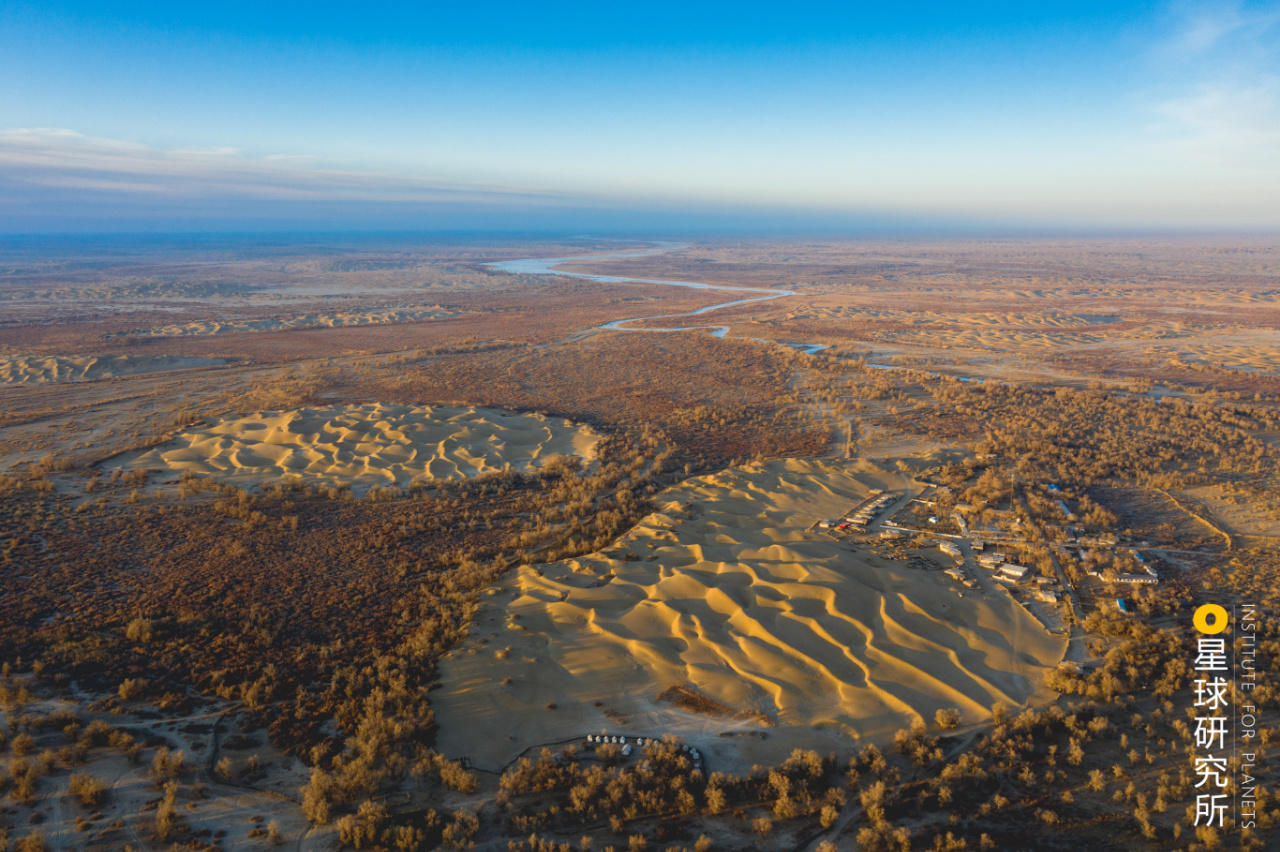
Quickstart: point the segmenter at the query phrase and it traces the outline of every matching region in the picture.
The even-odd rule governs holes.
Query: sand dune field
[[[1173,347],[1158,347],[1151,350],[1152,354],[1170,359],[1215,366],[1230,369],[1276,374],[1280,374],[1280,347],[1260,339],[1255,342],[1236,344],[1224,343],[1218,344],[1207,342],[1199,344],[1191,343]]]
[[[997,700],[1016,706],[1032,700],[1043,672],[1060,661],[1065,646],[1006,598],[960,589],[940,571],[921,571],[859,551],[808,528],[817,519],[843,513],[875,487],[903,487],[901,473],[865,460],[838,467],[814,461],[756,463],[689,481],[659,496],[659,509],[603,553],[565,562],[521,568],[489,600],[472,635],[498,637],[470,641],[446,660],[433,704],[441,727],[441,745],[451,754],[468,754],[484,765],[499,764],[527,745],[618,727],[606,710],[628,714],[628,733],[707,732],[751,723],[698,719],[654,701],[670,685],[685,685],[739,712],[768,715],[779,727],[767,736],[785,748],[787,730],[879,738],[945,707],[959,707],[967,721],[979,720]]]
[[[994,328],[1065,329],[1084,328],[1117,322],[1119,318],[1108,314],[1089,314],[1055,311],[1033,312],[980,312],[959,314],[924,311],[899,311],[851,306],[830,306],[814,305],[788,313],[787,319],[868,319],[912,325],[966,328]]]
[[[791,310],[785,315],[785,320],[833,322],[876,322],[892,324],[898,328],[883,332],[878,339],[905,344],[938,348],[1009,349],[1039,349],[1071,347],[1102,342],[1112,338],[1104,330],[1121,319],[1113,314],[1089,313],[1050,310],[1019,312],[996,311],[967,313],[899,310],[819,303]]]
[[[169,442],[144,453],[118,459],[108,468],[157,469],[198,474],[237,484],[252,484],[270,480],[310,481],[368,486],[408,485],[415,479],[453,479],[509,469],[531,472],[556,455],[576,455],[590,462],[601,435],[590,428],[562,419],[484,409],[368,404],[255,413],[189,429]]]
[[[67,356],[12,355],[0,358],[0,384],[44,383],[70,381],[82,381],[223,364],[227,360],[218,358],[159,356]]]
[[[936,330],[891,333],[885,338],[901,344],[942,348],[962,348],[1007,350],[1024,349],[1046,349],[1078,346],[1102,342],[1109,338],[1088,332],[1068,331],[1041,331],[1026,329],[1004,329],[993,327],[940,327]]]
[[[159,326],[128,333],[135,336],[200,336],[250,332],[279,331],[310,328],[324,328],[416,322],[445,319],[460,316],[467,312],[444,308],[437,305],[406,308],[387,308],[344,312],[332,314],[310,314],[284,319],[232,320],[208,320]]]

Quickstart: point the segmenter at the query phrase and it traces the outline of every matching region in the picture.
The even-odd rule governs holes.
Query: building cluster
[[[980,565],[994,572],[994,579],[1011,587],[1032,581],[1034,588],[1033,593],[1036,599],[1046,603],[1057,603],[1060,590],[1056,586],[1056,580],[1048,577],[1033,577],[1033,571],[1028,567],[1008,561],[1008,555],[1002,552],[981,553],[976,559]]]
[[[622,756],[629,757],[633,752],[633,746],[624,735],[590,734],[585,736],[585,741],[588,747],[593,749],[597,746],[605,744],[615,744],[620,746]],[[695,767],[701,768],[703,757],[699,750],[685,744],[680,747],[691,757]],[[655,744],[659,742],[657,738],[636,737],[634,741],[635,746],[642,747],[648,744]]]
[[[959,503],[952,517],[960,530],[957,536],[949,523],[942,525],[944,513],[938,511],[940,504],[917,498],[909,502],[900,514],[910,518],[899,522],[899,516],[884,519],[878,538],[887,540],[923,534],[934,538],[940,551],[956,561],[944,573],[966,588],[981,589],[974,567],[964,559],[963,542],[968,541],[978,566],[990,571],[992,579],[1012,591],[1022,589],[1027,599],[1053,605],[1072,590],[1061,586],[1062,578],[1038,576],[1033,568],[1011,561],[1010,553],[1028,545],[1028,536],[1016,508],[984,509],[984,522],[979,522],[976,516],[964,517],[975,507]],[[1160,582],[1156,572],[1145,564],[1137,550],[1130,551],[1137,568],[1117,574],[1109,569],[1104,577],[1098,565],[1098,552],[1113,552],[1120,542],[1115,533],[1090,532],[1080,527],[1064,524],[1066,546],[1074,548],[1091,577],[1131,585],[1154,585]],[[875,491],[840,519],[820,521],[817,525],[834,532],[864,533],[903,493]],[[1057,485],[1049,484],[1048,489],[1065,522],[1075,522],[1075,517]],[[946,493],[946,486],[936,485],[937,494]]]
[[[1133,548],[1129,551],[1137,564],[1137,570],[1133,572],[1123,572],[1109,576],[1104,574],[1092,561],[1089,554],[1081,548],[1077,552],[1081,562],[1087,565],[1086,570],[1089,576],[1099,579],[1134,585],[1156,585],[1160,581],[1156,571],[1146,564],[1139,551]]]
[[[868,499],[854,507],[844,518],[823,520],[818,524],[822,528],[861,533],[865,531],[879,513],[900,495],[896,492],[873,491]]]

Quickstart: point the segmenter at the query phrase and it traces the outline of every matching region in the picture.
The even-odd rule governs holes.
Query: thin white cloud
[[[1275,168],[1280,157],[1280,81],[1264,78],[1253,85],[1238,85],[1229,83],[1203,84],[1195,93],[1168,101],[1161,105],[1160,112],[1176,122],[1183,134],[1177,143],[1189,152],[1246,166],[1252,165]]]
[[[1268,38],[1280,24],[1280,5],[1272,3],[1246,5],[1238,2],[1201,3],[1177,3],[1171,6],[1168,17],[1172,22],[1171,33],[1157,44],[1156,54],[1166,59],[1186,60],[1212,53],[1226,47],[1237,51],[1246,46],[1253,47],[1264,46]]]
[[[1239,167],[1276,171],[1280,166],[1280,4],[1246,5],[1232,3],[1175,6],[1176,27],[1156,51],[1158,67],[1165,78],[1164,95],[1153,104],[1153,111],[1164,119],[1159,129],[1173,150],[1198,160],[1208,160]]]
[[[404,202],[477,201],[500,204],[503,200],[555,204],[570,200],[564,194],[509,187],[445,182],[420,177],[316,167],[314,159],[305,155],[245,156],[232,147],[197,150],[163,150],[131,142],[88,136],[62,128],[0,130],[0,178],[19,184],[95,192],[127,193],[154,197],[223,198],[270,201],[347,201]]]

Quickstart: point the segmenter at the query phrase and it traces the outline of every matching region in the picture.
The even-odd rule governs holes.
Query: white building
[[[1030,573],[1031,568],[1010,563],[1005,563],[998,568],[999,573],[1016,581],[1020,581],[1027,577]]]

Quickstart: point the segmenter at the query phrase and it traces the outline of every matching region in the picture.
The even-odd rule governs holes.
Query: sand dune
[[[507,469],[533,471],[555,455],[576,455],[591,462],[601,435],[588,427],[536,414],[514,414],[485,409],[368,404],[265,412],[223,420],[183,432],[173,440],[142,454],[120,459],[110,467],[187,471],[243,485],[281,479],[364,485],[409,485],[415,478],[454,479]]]
[[[16,355],[0,358],[0,383],[6,384],[81,381],[224,364],[226,359],[165,356],[53,356]]]
[[[901,311],[843,305],[824,305],[818,304],[792,310],[786,316],[786,320],[869,321],[891,323],[908,329],[884,332],[882,339],[906,344],[941,348],[1008,349],[1045,349],[1098,343],[1112,338],[1099,332],[1104,327],[1120,321],[1117,315],[1057,311],[948,313],[925,311]]]
[[[943,329],[915,332],[896,332],[885,336],[896,343],[943,348],[963,348],[1009,350],[1016,349],[1045,349],[1070,347],[1102,342],[1111,338],[1099,334],[1077,331],[1045,331],[1002,329],[992,327],[980,328],[951,327]]]
[[[1061,329],[1083,328],[1117,322],[1119,318],[1113,315],[1060,312],[1028,312],[944,313],[925,311],[898,311],[850,306],[820,306],[816,305],[790,312],[788,319],[866,319],[922,326],[943,326],[960,329],[973,327],[986,328]]]
[[[1192,291],[1182,294],[1187,301],[1199,304],[1244,305],[1264,305],[1268,306],[1280,303],[1280,291],[1216,290],[1208,291]]]
[[[1256,343],[1239,345],[1233,344],[1191,343],[1173,347],[1153,347],[1152,353],[1175,361],[1179,360],[1251,372],[1280,373],[1280,347],[1260,341]]]
[[[271,331],[311,328],[333,328],[350,326],[418,322],[451,318],[468,312],[444,308],[438,305],[407,308],[387,308],[344,312],[333,314],[310,314],[284,319],[201,321],[160,326],[127,333],[136,336],[186,336]]]
[[[443,687],[432,699],[447,750],[498,762],[527,736],[599,730],[603,722],[596,700],[640,717],[649,730],[679,730],[681,715],[656,708],[652,698],[668,685],[684,684],[737,710],[764,712],[786,726],[835,728],[853,736],[883,736],[942,707],[959,707],[969,720],[984,716],[995,700],[1018,706],[1030,698],[1044,670],[1060,661],[1064,646],[1008,600],[966,591],[963,598],[942,572],[923,572],[853,551],[824,535],[805,531],[816,519],[842,513],[877,484],[899,485],[899,474],[864,461],[852,469],[796,460],[753,465],[690,481],[661,495],[660,508],[603,554],[518,571],[482,611],[477,636],[505,627],[506,633],[452,654],[443,669]],[[503,657],[493,650],[506,644],[513,650]]]

